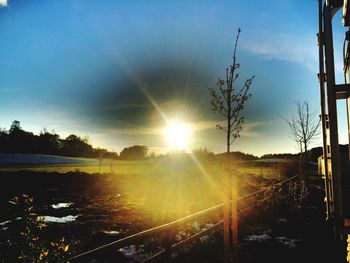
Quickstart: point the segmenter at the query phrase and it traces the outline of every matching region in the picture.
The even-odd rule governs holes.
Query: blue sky
[[[215,123],[222,120],[210,110],[208,88],[215,86],[218,77],[223,77],[224,71],[230,62],[236,28],[242,28],[238,51],[238,59],[241,66],[239,78],[241,82],[252,75],[256,75],[251,91],[253,95],[245,111],[246,121],[241,139],[234,144],[233,149],[260,155],[271,152],[295,152],[296,148],[288,135],[288,128],[278,115],[291,116],[295,110],[295,101],[307,99],[314,110],[319,110],[318,82],[316,76],[318,69],[318,48],[316,43],[317,23],[317,1],[276,0],[260,1],[249,0],[221,1],[86,1],[70,0],[51,1],[29,0],[0,0],[0,97],[0,128],[8,128],[14,119],[20,120],[23,128],[38,133],[42,128],[53,129],[62,136],[74,133],[89,137],[93,145],[119,151],[132,144],[144,144],[158,150],[165,147],[162,137],[156,130],[165,125],[162,114],[169,118],[181,118],[197,127],[193,133],[192,148],[205,146],[216,152],[225,151],[225,135],[215,129]],[[339,14],[334,23],[335,55],[337,62],[337,82],[343,82],[341,70],[341,48],[344,30]],[[340,113],[340,143],[347,143],[345,108],[342,101],[339,105]],[[320,145],[320,139],[313,144]]]

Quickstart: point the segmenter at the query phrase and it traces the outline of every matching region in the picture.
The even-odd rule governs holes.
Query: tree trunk
[[[307,153],[307,144],[308,143],[304,142],[304,158],[305,164],[308,160]]]
[[[307,152],[307,144],[308,143],[304,142],[304,158],[303,167],[304,173],[303,171],[304,177],[307,175],[307,166],[308,168],[307,163],[308,159]]]
[[[223,234],[224,236],[224,263],[229,262],[229,248],[230,226],[230,222],[229,218],[230,216],[230,208],[229,204],[230,198],[230,158],[229,154],[230,154],[231,131],[231,103],[229,100],[228,104],[228,108],[227,129],[227,141],[226,164],[224,177],[223,194],[224,192],[223,201],[224,205],[223,206],[223,216],[224,224],[223,228],[224,232]],[[230,90],[228,90],[228,98],[230,98],[231,94]]]

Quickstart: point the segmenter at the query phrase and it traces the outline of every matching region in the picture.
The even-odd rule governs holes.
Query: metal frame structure
[[[345,223],[343,209],[344,199],[342,191],[342,179],[348,171],[341,171],[341,165],[338,135],[337,104],[337,100],[346,98],[348,106],[350,102],[350,84],[336,84],[335,77],[333,45],[333,39],[332,20],[337,11],[343,10],[343,26],[350,26],[350,11],[349,9],[350,1],[346,0],[326,0],[323,4],[323,0],[318,0],[319,18],[318,47],[319,45],[319,70],[320,96],[322,128],[324,171],[325,191],[326,195],[325,197],[327,216],[327,220],[334,227],[336,239],[343,239]],[[348,122],[349,136],[350,138],[349,106],[348,109]],[[344,70],[348,70],[345,64]]]

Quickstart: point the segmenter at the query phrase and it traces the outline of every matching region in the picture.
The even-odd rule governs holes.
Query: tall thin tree
[[[237,62],[237,57],[236,57],[238,42],[240,35],[241,29],[238,28],[234,47],[232,64],[226,70],[226,79],[218,79],[216,88],[210,88],[209,90],[211,97],[211,103],[213,111],[223,116],[226,121],[226,125],[217,124],[217,128],[225,132],[227,136],[226,139],[227,153],[231,151],[230,147],[237,138],[240,137],[240,133],[244,119],[242,112],[246,102],[251,96],[249,89],[255,76],[253,75],[251,78],[247,79],[241,87],[236,87],[235,83],[239,76],[238,70],[240,66]]]
[[[227,152],[226,167],[229,167],[229,154],[231,150],[231,146],[236,139],[240,137],[240,133],[244,120],[242,113],[246,102],[252,96],[249,92],[254,76],[246,80],[242,86],[235,85],[239,75],[238,69],[241,67],[237,61],[237,48],[240,35],[242,29],[238,28],[233,53],[232,64],[226,70],[226,76],[224,80],[219,78],[215,88],[210,88],[211,103],[213,111],[220,114],[225,120],[226,125],[217,124],[216,127],[226,133],[226,150]],[[229,220],[229,206],[230,192],[232,196],[232,236],[234,256],[236,258],[238,254],[237,248],[238,236],[237,193],[238,189],[237,184],[237,178],[232,177],[232,188],[230,188],[229,176],[232,172],[228,170],[224,177],[224,206],[223,210],[224,218],[224,252],[225,262],[229,261],[228,257],[230,229]]]

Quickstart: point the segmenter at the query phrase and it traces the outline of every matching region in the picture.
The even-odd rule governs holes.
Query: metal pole
[[[341,187],[341,173],[338,138],[337,114],[335,82],[334,63],[333,45],[332,22],[332,6],[328,1],[324,7],[323,17],[324,23],[325,54],[326,60],[326,69],[327,75],[326,79],[327,87],[327,97],[329,117],[330,145],[330,151],[332,160],[331,165],[331,172],[333,183],[334,204],[335,212],[336,235],[338,238],[342,238],[343,218],[342,190]]]
[[[318,42],[319,48],[319,72],[320,94],[321,114],[322,132],[323,148],[324,168],[325,172],[324,177],[325,185],[326,203],[327,219],[333,218],[333,209],[331,204],[332,200],[332,187],[329,173],[328,162],[329,159],[328,154],[327,131],[326,124],[327,120],[325,110],[326,112],[325,105],[325,87],[324,82],[325,84],[324,61],[324,53],[323,49],[324,45],[323,29],[322,12],[322,0],[318,0],[319,24]]]

